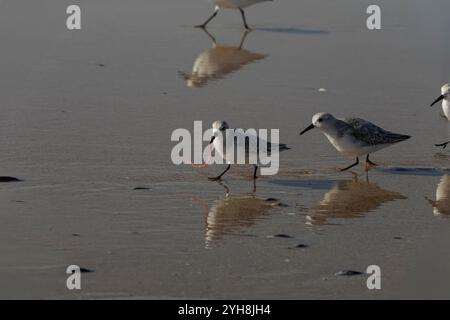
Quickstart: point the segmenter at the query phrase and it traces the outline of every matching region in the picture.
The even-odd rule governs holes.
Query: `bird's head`
[[[302,135],[311,130],[315,128],[325,129],[329,126],[330,126],[334,119],[335,119],[331,114],[327,113],[318,113],[313,116],[312,120],[312,124],[300,133],[300,135]]]
[[[441,89],[441,95],[430,105],[433,106],[439,102],[445,99],[446,100],[450,100],[450,82],[449,84],[445,84]]]
[[[215,138],[220,134],[220,135],[224,135],[225,131],[230,128],[226,121],[222,121],[218,120],[218,121],[213,122],[212,126],[213,132],[213,134],[210,141],[210,144],[214,142]]]

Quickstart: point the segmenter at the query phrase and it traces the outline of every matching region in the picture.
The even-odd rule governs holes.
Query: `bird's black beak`
[[[302,135],[311,130],[315,128],[315,127],[312,123],[311,125],[301,132],[300,135]]]
[[[442,95],[438,97],[431,105],[431,107],[435,105],[435,104],[439,102],[445,98],[444,95]]]
[[[214,136],[212,136],[209,144],[212,144],[214,141],[216,137]]]

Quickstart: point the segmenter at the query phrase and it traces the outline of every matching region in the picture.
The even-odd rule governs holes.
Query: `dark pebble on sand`
[[[402,240],[403,238],[398,236],[393,238],[396,240]]]
[[[361,275],[365,274],[359,271],[347,270],[343,270],[345,271],[341,271],[335,274],[335,276],[355,276]]]
[[[276,206],[284,208],[286,208],[290,206],[284,203],[280,203]]]
[[[265,201],[280,207],[289,207],[288,205],[283,203],[279,202],[279,200],[275,198],[267,198]]]
[[[22,180],[18,179],[19,178],[4,176],[6,177],[0,177],[0,182],[6,183],[11,182],[22,182]]]
[[[273,236],[275,238],[293,238],[292,236],[285,234],[278,234]]]
[[[309,247],[308,245],[304,244],[299,244],[293,247],[289,247],[289,249],[305,249]]]
[[[137,191],[151,190],[151,188],[145,187],[137,187],[132,190]]]
[[[80,268],[80,272],[83,273],[93,273],[94,271],[90,269],[84,268]]]
[[[95,65],[99,66],[97,67],[105,67],[105,64],[100,63]]]
[[[76,233],[73,233],[72,236],[76,237],[80,237],[80,234]]]

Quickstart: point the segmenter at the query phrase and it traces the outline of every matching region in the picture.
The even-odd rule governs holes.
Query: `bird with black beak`
[[[435,99],[431,105],[431,107],[432,107],[441,101],[442,101],[442,108],[444,116],[450,121],[450,83],[443,85],[441,89],[441,94],[436,100]],[[434,145],[438,147],[443,147],[444,150],[450,143],[450,141],[447,142]]]

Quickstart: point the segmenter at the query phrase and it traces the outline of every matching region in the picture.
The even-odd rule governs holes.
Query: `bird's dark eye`
[[[323,122],[323,119],[318,119],[319,124],[320,123]]]

